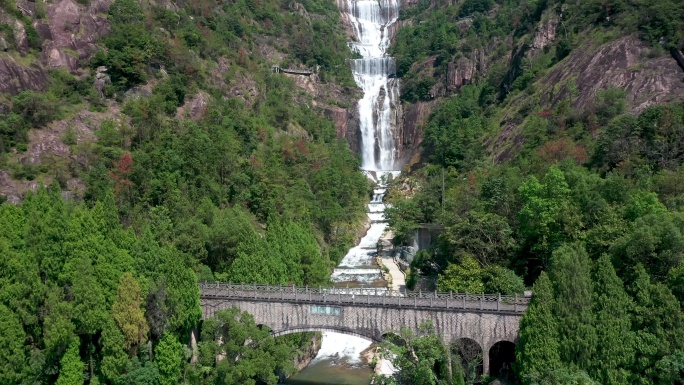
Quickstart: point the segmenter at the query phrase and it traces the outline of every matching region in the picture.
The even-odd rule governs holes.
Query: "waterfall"
[[[397,117],[395,101],[399,100],[398,81],[394,78],[395,70],[394,59],[385,55],[389,44],[389,33],[391,25],[398,19],[398,0],[338,0],[338,5],[354,30],[357,41],[349,44],[351,49],[361,55],[361,59],[352,60],[351,67],[355,81],[363,91],[363,97],[357,104],[360,119],[362,169],[369,178],[378,183],[367,211],[370,227],[358,245],[349,250],[331,276],[336,286],[365,287],[368,293],[379,293],[386,289],[386,283],[382,278],[382,273],[375,261],[379,242],[387,227],[384,215],[385,205],[382,200],[386,192],[385,178],[398,175],[396,136],[393,131],[397,124]],[[313,361],[313,365],[328,362],[332,359],[342,359],[349,363],[358,363],[359,353],[370,345],[370,341],[324,331],[321,351]],[[330,378],[325,383],[339,383]],[[334,362],[329,368],[335,368]],[[305,377],[303,372],[298,376]]]
[[[367,211],[371,226],[367,233],[356,247],[352,248],[342,260],[331,276],[332,281],[340,285],[365,286],[384,286],[381,272],[375,261],[377,254],[377,246],[387,227],[384,215],[385,206],[383,198],[386,191],[385,178],[398,175],[397,148],[394,132],[397,118],[395,103],[399,98],[398,80],[394,78],[395,63],[393,58],[386,56],[390,41],[389,30],[398,18],[399,0],[339,0],[338,5],[355,34],[357,40],[349,44],[351,49],[362,57],[351,61],[351,68],[355,81],[363,91],[363,98],[357,102],[360,123],[362,168],[368,177],[378,183],[378,187],[375,191]]]
[[[351,64],[355,81],[363,91],[363,97],[357,104],[360,122],[362,169],[369,171],[390,171],[397,169],[397,146],[394,131],[397,117],[395,105],[399,95],[398,81],[393,76],[396,72],[394,59],[385,55],[390,42],[389,30],[397,20],[399,5],[397,0],[345,0],[344,10],[358,41],[350,43],[350,48],[363,58],[353,60]]]

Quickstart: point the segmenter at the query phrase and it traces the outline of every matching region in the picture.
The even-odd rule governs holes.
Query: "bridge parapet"
[[[521,296],[442,292],[425,292],[395,291],[382,288],[348,288],[268,285],[224,283],[220,282],[208,283],[199,283],[201,298],[210,299],[238,299],[258,301],[293,303],[332,304],[344,305],[401,308],[426,309],[496,313],[520,314],[526,310],[529,303],[529,298]]]

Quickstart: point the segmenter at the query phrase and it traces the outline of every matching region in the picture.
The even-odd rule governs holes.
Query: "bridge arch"
[[[505,340],[494,343],[488,353],[489,357],[490,373],[491,376],[505,380],[512,380],[514,375],[513,369],[513,365],[515,361],[515,343]]]
[[[343,334],[362,338],[376,343],[381,341],[374,336],[369,335],[362,333],[349,329],[344,328],[324,327],[297,327],[295,328],[289,328],[281,330],[271,332],[272,337],[276,337],[289,334],[305,332],[331,332]]]
[[[452,345],[452,351],[458,354],[461,360],[461,364],[466,375],[466,378],[469,378],[473,380],[477,380],[481,378],[485,371],[484,353],[481,344],[473,339],[465,337],[460,337]]]

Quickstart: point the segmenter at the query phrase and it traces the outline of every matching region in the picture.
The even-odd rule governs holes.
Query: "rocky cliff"
[[[39,3],[40,8],[36,8],[37,3],[23,0],[16,3],[18,14],[12,14],[4,10],[0,10],[0,23],[14,26],[12,36],[0,36],[3,41],[11,40],[14,44],[4,46],[6,53],[0,53],[0,93],[16,94],[23,90],[43,90],[47,84],[47,69],[63,68],[73,73],[79,73],[84,62],[98,49],[96,42],[109,31],[106,15],[112,0],[96,0],[85,6],[70,0],[64,0],[54,3]],[[35,34],[32,48],[29,43],[29,33]]]
[[[421,138],[419,122],[427,119],[433,106],[442,98],[457,94],[464,85],[488,83],[488,87],[498,87],[496,98],[504,113],[500,118],[500,131],[498,136],[487,141],[486,146],[496,160],[501,161],[515,155],[525,141],[519,127],[533,105],[548,109],[554,108],[560,101],[571,100],[571,107],[581,112],[593,109],[599,92],[611,88],[624,90],[627,110],[635,114],[652,105],[680,100],[684,95],[683,69],[684,55],[677,49],[668,50],[646,43],[639,34],[589,28],[568,39],[568,17],[565,7],[553,7],[543,10],[528,30],[515,29],[506,36],[491,35],[487,40],[477,34],[486,36],[488,32],[481,18],[486,17],[499,23],[497,6],[479,17],[478,25],[473,17],[454,17],[461,2],[433,3],[426,5],[414,0],[404,0],[402,6],[428,9],[409,13],[417,16],[399,21],[400,28],[410,28],[414,34],[423,34],[444,24],[431,17],[431,13],[448,9],[444,14],[454,19],[446,36],[429,44],[435,45],[451,37],[453,46],[462,48],[452,51],[427,49],[427,55],[412,63],[410,69],[403,75],[405,83],[412,83],[403,89],[411,94],[409,103],[405,103],[402,133],[409,138],[418,149]],[[430,86],[426,93],[415,93],[419,90],[426,84]],[[404,39],[403,44],[418,44],[409,37]],[[604,25],[610,25],[611,19],[606,19]],[[521,89],[525,90],[524,94],[517,94]]]

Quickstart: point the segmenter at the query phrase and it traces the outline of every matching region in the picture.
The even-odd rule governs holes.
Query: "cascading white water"
[[[355,81],[363,91],[363,98],[357,102],[361,135],[361,167],[369,178],[379,183],[368,206],[368,215],[370,227],[357,246],[352,248],[342,260],[331,276],[331,280],[339,286],[349,285],[367,287],[385,284],[379,267],[375,262],[378,244],[387,227],[384,214],[385,205],[382,201],[386,191],[386,178],[398,175],[397,166],[397,149],[395,136],[392,131],[396,124],[396,112],[394,101],[399,99],[399,90],[398,81],[390,76],[395,73],[394,59],[385,55],[390,42],[389,30],[399,15],[399,4],[397,0],[339,0],[344,2],[340,7],[353,28],[357,41],[350,44],[350,48],[361,55],[361,59],[352,60],[351,66]],[[323,345],[331,347],[330,351],[323,348],[314,361],[326,360],[333,356],[347,357],[350,362],[355,362],[360,351],[368,347],[371,342],[358,339],[352,340],[347,336],[326,332],[323,336]],[[341,351],[342,341],[347,341],[348,347]],[[381,288],[368,288],[374,292]]]
[[[387,227],[384,217],[385,205],[382,201],[386,191],[386,178],[398,175],[396,136],[391,132],[396,125],[397,116],[394,101],[399,99],[398,80],[389,76],[395,73],[394,59],[385,55],[390,41],[389,31],[392,24],[397,20],[399,5],[397,0],[338,0],[338,5],[354,29],[358,41],[350,44],[350,48],[363,57],[351,62],[354,79],[363,91],[363,97],[357,104],[360,123],[362,168],[368,177],[379,184],[368,207],[368,216],[371,224],[369,229],[358,245],[350,250],[331,275],[331,279],[338,286],[353,286],[370,287],[384,284],[381,271],[375,262],[378,244]],[[325,364],[314,369],[306,369],[294,376],[309,381],[307,370],[315,371],[315,383],[341,383],[333,378],[335,363],[339,358],[349,364],[358,363],[359,353],[370,345],[370,341],[326,331],[323,335],[323,345],[312,365]],[[383,288],[374,287],[367,289],[369,293],[376,293]],[[345,373],[343,382],[352,384]]]
[[[389,76],[396,72],[394,59],[385,55],[390,42],[389,30],[398,18],[399,3],[395,0],[346,0],[345,12],[358,40],[350,44],[352,49],[363,57],[352,61],[352,70],[355,81],[363,91],[363,97],[357,104],[358,108],[361,134],[362,168],[369,171],[390,171],[396,168],[397,149],[395,136],[392,131],[396,124],[396,111],[393,101],[398,100],[398,82]]]
[[[385,55],[390,42],[389,30],[398,17],[399,3],[395,0],[340,0],[346,2],[340,7],[353,28],[357,41],[349,44],[351,49],[360,54],[363,58],[353,60],[351,64],[353,75],[356,82],[363,91],[363,98],[357,102],[360,123],[362,168],[370,178],[379,183],[368,209],[368,214],[371,226],[366,235],[357,246],[351,249],[334,272],[331,278],[334,282],[341,282],[364,285],[369,285],[381,280],[381,271],[373,262],[376,253],[377,245],[387,226],[384,219],[385,206],[382,201],[385,192],[383,179],[390,174],[397,175],[397,149],[395,136],[392,131],[396,124],[396,110],[393,102],[398,99],[399,86],[396,79],[389,77],[395,73],[394,59]]]

